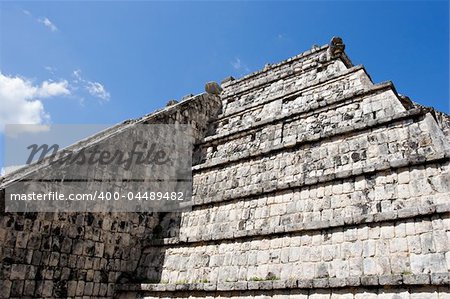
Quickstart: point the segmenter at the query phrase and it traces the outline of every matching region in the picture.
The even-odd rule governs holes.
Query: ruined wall
[[[334,39],[329,45],[318,47],[237,80],[229,78],[223,82],[220,97],[209,94],[200,95],[137,121],[160,123],[191,123],[198,134],[193,160],[193,208],[190,212],[155,214],[78,215],[60,214],[2,214],[0,231],[2,266],[2,296],[74,297],[163,298],[185,297],[298,298],[320,299],[325,298],[448,298],[450,261],[450,146],[448,136],[448,117],[414,103],[398,95],[392,83],[373,84],[364,67],[354,66],[343,51],[344,47],[340,39]],[[206,86],[213,94],[221,91],[217,86]],[[106,137],[118,127],[114,127],[98,136]],[[10,180],[21,178],[18,172]]]
[[[114,284],[122,273],[132,273],[137,266],[140,256],[140,238],[152,236],[153,230],[158,223],[158,218],[153,215],[134,215],[126,214],[118,215],[78,214],[32,213],[20,214],[5,214],[1,218],[0,240],[2,244],[1,255],[1,286],[0,290],[1,298],[22,298],[26,297],[61,298],[80,296],[112,296],[114,292]]]
[[[113,297],[117,283],[133,280],[138,281],[149,278],[141,276],[137,269],[141,261],[141,252],[144,241],[177,235],[180,221],[180,213],[1,213],[0,218],[0,259],[1,263],[0,276],[0,298],[74,298]],[[109,141],[114,141],[114,133],[120,129],[142,123],[169,124],[175,123],[192,124],[196,138],[201,139],[206,132],[207,124],[218,112],[221,104],[216,95],[202,94],[137,120],[129,121],[111,128],[75,145],[79,148],[102,142],[105,138]],[[24,174],[21,170],[3,178],[1,182],[2,196],[1,202],[4,203],[4,188],[16,180],[20,180]],[[163,254],[164,248],[157,248],[158,253]],[[157,270],[153,278],[158,279]],[[31,166],[26,169],[32,169],[38,166]]]
[[[138,267],[150,276],[158,261],[164,260],[159,284],[126,284],[121,287],[123,296],[164,297],[227,297],[262,298],[267,295],[282,298],[445,298],[449,296],[450,179],[449,144],[442,122],[431,109],[410,105],[398,95],[391,82],[374,85],[362,66],[353,66],[344,53],[333,53],[332,46],[317,48],[238,80],[229,79],[222,83],[222,112],[212,124],[216,133],[205,138],[198,148],[203,159],[193,167],[194,177],[195,206],[192,212],[182,214],[179,236],[149,243],[144,251],[145,261]],[[165,248],[164,258],[154,252],[156,247]]]

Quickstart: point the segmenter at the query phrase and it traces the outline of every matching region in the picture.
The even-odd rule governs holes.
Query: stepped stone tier
[[[144,123],[190,123],[195,131],[196,142],[193,160],[193,210],[180,213],[3,213],[0,217],[1,298],[161,298],[210,298],[214,297],[265,298],[354,299],[449,298],[450,234],[450,117],[433,109],[421,106],[398,94],[390,81],[374,85],[363,66],[354,66],[344,51],[345,46],[340,38],[333,38],[329,45],[318,47],[239,79],[227,78],[220,84],[208,83],[204,94],[188,97],[179,102],[171,101],[164,109],[136,120],[127,121],[75,145],[78,149],[112,137],[121,127]],[[0,184],[5,198],[4,188],[27,173],[40,170],[30,166],[2,178]]]

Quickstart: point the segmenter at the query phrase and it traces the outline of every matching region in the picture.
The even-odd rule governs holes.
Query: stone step
[[[330,93],[332,86],[337,93],[350,92],[352,87],[360,88],[360,85],[368,87],[373,84],[362,65],[356,66],[347,69],[338,63],[329,65],[336,71],[319,73],[313,72],[304,74],[304,77],[292,77],[285,81],[281,81],[274,83],[270,86],[261,87],[250,94],[236,98],[222,99],[223,105],[221,114],[218,115],[216,122],[224,121],[247,112],[259,109],[265,105],[282,98],[290,98],[297,95],[298,96],[305,95],[298,100],[304,100],[302,109],[307,109],[309,106],[314,107],[314,90],[325,92],[324,88],[329,88]]]
[[[450,282],[449,273],[434,273],[432,274],[420,274],[416,275],[412,274],[387,275],[379,276],[357,276],[342,278],[328,278],[310,279],[288,280],[276,280],[246,281],[226,282],[210,283],[206,282],[188,283],[181,282],[176,284],[166,284],[162,283],[156,284],[151,283],[129,284],[118,285],[118,292],[121,293],[122,298],[131,298],[125,296],[131,296],[135,294],[148,295],[162,293],[166,296],[170,296],[170,293],[179,292],[204,292],[208,293],[213,292],[222,292],[237,291],[241,292],[250,291],[265,291],[266,294],[270,294],[270,291],[281,290],[285,293],[290,290],[299,289],[305,290],[310,289],[335,289],[351,287],[368,287],[372,288],[377,287],[393,287],[400,289],[409,287],[430,285],[448,287]]]
[[[190,243],[193,246],[201,246],[210,243],[214,243],[218,241],[226,241],[233,240],[240,241],[254,237],[266,237],[298,233],[306,233],[321,230],[325,231],[336,228],[366,224],[372,224],[396,221],[432,215],[445,214],[450,212],[450,203],[445,201],[450,197],[450,193],[445,194],[441,194],[435,198],[432,196],[424,197],[423,203],[414,205],[391,211],[345,217],[337,215],[330,220],[302,222],[285,225],[271,226],[266,226],[256,229],[250,229],[244,230],[232,229],[227,233],[213,233],[207,229],[201,230],[196,226],[184,226],[180,228],[180,236],[168,238],[147,240],[143,241],[143,247],[152,248],[160,246],[167,246],[173,248],[177,246],[189,246]],[[202,231],[202,233],[197,235],[190,234],[191,230],[198,231]],[[201,217],[188,214],[184,217]],[[202,224],[198,226],[204,228],[206,224]],[[439,202],[436,204],[429,204],[434,201]],[[189,220],[183,219],[186,223]]]
[[[418,164],[448,158],[449,154],[448,144],[444,143],[434,135],[436,125],[430,119],[430,115],[413,120],[404,120],[400,119],[371,128],[361,125],[364,131],[348,131],[350,135],[343,141],[340,136],[292,146],[284,144],[277,146],[280,148],[264,151],[261,155],[253,154],[249,157],[233,161],[225,161],[211,165],[201,165],[193,167],[194,195],[194,204],[200,204],[235,199],[289,188],[305,186],[367,173]],[[411,142],[411,136],[415,136],[421,142]]]
[[[355,98],[344,99],[339,105],[319,110],[314,113],[293,113],[288,116],[282,114],[277,117],[265,119],[250,126],[244,130],[235,131],[225,135],[218,135],[213,138],[206,138],[204,142],[199,144],[194,155],[197,164],[192,167],[194,171],[215,166],[266,154],[278,150],[287,149],[304,144],[319,141],[348,133],[354,133],[407,118],[414,118],[427,113],[431,110],[420,108],[405,110],[395,98],[388,86],[384,86],[388,90],[380,92],[377,96],[371,96],[372,91],[363,93]],[[378,110],[371,110],[375,105],[379,106]],[[385,102],[382,106],[380,102]]]

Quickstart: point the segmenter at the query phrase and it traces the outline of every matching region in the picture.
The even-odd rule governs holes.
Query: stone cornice
[[[312,84],[304,86],[289,92],[283,94],[268,98],[260,102],[256,103],[252,105],[247,105],[231,112],[226,114],[219,115],[216,122],[247,111],[258,107],[276,100],[294,96],[309,89],[313,89],[320,85],[329,84],[339,80],[343,77],[354,73],[358,71],[363,70],[367,76],[368,75],[363,65],[358,65],[350,68],[341,72],[318,80]]]
[[[286,120],[297,119],[303,117],[307,117],[312,115],[316,115],[325,111],[332,110],[344,105],[364,100],[368,96],[370,96],[379,92],[391,90],[395,92],[392,82],[389,81],[374,85],[367,89],[359,90],[348,95],[337,99],[330,103],[326,103],[325,105],[315,109],[309,109],[305,111],[291,113],[287,115],[283,114],[261,120],[243,128],[229,130],[228,132],[206,137],[199,145],[219,144],[225,141],[231,140],[255,131],[259,128],[276,123],[282,122]]]
[[[219,159],[214,162],[208,162],[196,165],[192,168],[194,173],[198,173],[208,169],[221,167],[226,164],[255,159],[262,156],[268,156],[283,150],[297,148],[303,145],[335,137],[341,135],[350,134],[357,134],[362,131],[402,121],[402,120],[407,119],[415,118],[423,116],[430,111],[429,109],[417,108],[398,113],[393,116],[375,119],[369,121],[365,123],[358,123],[353,126],[338,128],[325,133],[323,132],[306,136],[303,140],[296,141],[291,143],[283,143],[266,149],[260,150],[248,155],[241,157]]]

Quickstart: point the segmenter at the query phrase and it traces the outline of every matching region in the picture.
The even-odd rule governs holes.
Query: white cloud
[[[231,62],[231,66],[232,65],[234,69],[239,70],[241,67],[241,60],[238,58],[235,59],[235,60]]]
[[[37,95],[40,97],[44,98],[49,97],[63,95],[67,95],[71,94],[68,88],[68,81],[64,80],[59,82],[54,82],[44,81],[41,86]]]
[[[54,67],[50,66],[46,66],[43,68],[51,74],[54,75],[56,73],[57,69]]]
[[[5,75],[0,72],[0,105],[3,109],[0,109],[0,132],[4,129],[4,124],[44,124],[48,123],[50,119],[50,115],[45,111],[42,99],[58,96],[64,96],[70,94],[67,81],[53,82],[49,81],[45,81],[40,85],[35,85],[29,80],[21,77]]]
[[[58,28],[46,17],[38,19],[38,22],[41,23],[51,30],[53,32],[59,31],[58,30]]]
[[[4,129],[5,133],[8,137],[15,138],[23,133],[31,133],[48,132],[50,129],[50,124],[5,124]]]
[[[240,58],[235,58],[231,63],[232,66],[235,70],[243,72],[240,74],[243,75],[246,73],[250,72],[250,70],[247,65],[242,62]]]
[[[109,92],[106,91],[103,85],[98,82],[88,82],[86,88],[91,95],[99,98],[103,100],[107,101],[110,99],[110,95]]]
[[[78,69],[73,71],[73,76],[78,80],[83,80],[81,76],[81,70]]]
[[[98,98],[104,101],[109,101],[110,97],[110,94],[106,89],[103,84],[99,83],[100,82],[91,81],[84,79],[81,74],[81,70],[77,69],[77,70],[73,71],[73,75],[75,78],[74,83],[76,84],[80,84],[90,95]]]
[[[50,21],[47,17],[43,17],[41,18],[37,18],[36,21],[44,25],[45,26],[53,32],[59,31],[55,24]],[[33,14],[29,11],[24,9],[25,10],[22,10],[23,13],[28,16],[34,18]]]

